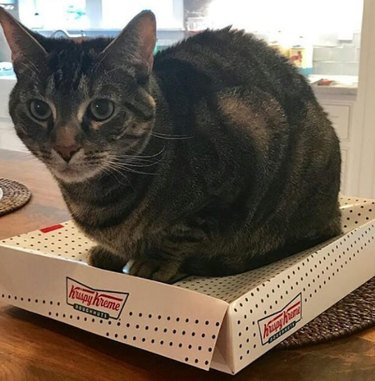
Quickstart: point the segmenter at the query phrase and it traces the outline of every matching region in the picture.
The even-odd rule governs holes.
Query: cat
[[[79,228],[98,244],[90,251],[90,264],[104,269],[118,271],[163,282],[171,282],[179,273],[203,276],[222,276],[244,272],[303,250],[341,233],[340,212],[338,202],[341,160],[337,135],[304,77],[282,56],[252,35],[229,28],[203,31],[155,55],[156,21],[152,11],[144,11],[134,17],[115,39],[97,38],[80,40],[47,38],[29,30],[1,9],[0,20],[11,51],[17,82],[10,96],[9,109],[18,136],[35,156],[44,162],[56,180],[72,216]]]

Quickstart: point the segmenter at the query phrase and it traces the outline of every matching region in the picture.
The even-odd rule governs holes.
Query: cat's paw
[[[137,259],[132,259],[127,262],[122,271],[127,274],[162,282],[167,283],[171,283],[182,277],[183,275],[179,273],[180,264],[172,261],[168,262],[151,260]]]
[[[89,252],[89,264],[96,267],[107,270],[121,272],[126,262],[124,259],[111,253],[104,248],[100,246],[96,246],[91,248]]]

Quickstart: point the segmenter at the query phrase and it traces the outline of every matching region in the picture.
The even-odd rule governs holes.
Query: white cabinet
[[[341,141],[347,141],[349,138],[350,115],[351,109],[351,105],[342,104],[322,103],[323,108],[327,112],[330,119]]]
[[[0,118],[0,148],[4,149],[17,151],[28,152],[27,149],[22,142],[18,137],[15,132],[13,125],[9,117],[8,119]]]
[[[11,78],[0,78],[0,148],[5,149],[19,151],[27,151],[26,147],[25,147],[21,141],[17,136],[14,130],[13,124],[8,112],[8,107],[9,95],[15,83],[15,79]]]
[[[339,138],[340,142],[342,160],[341,175],[341,192],[348,195],[353,194],[353,178],[352,174],[353,162],[358,159],[357,150],[356,145],[353,138],[354,134],[353,117],[353,112],[356,99],[356,92],[353,88],[349,93],[344,89],[331,89],[331,91],[321,91],[315,88],[315,93],[319,102],[327,113]]]

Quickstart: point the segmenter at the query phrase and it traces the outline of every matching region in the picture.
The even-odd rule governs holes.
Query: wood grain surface
[[[228,380],[255,381],[375,381],[375,328],[350,337],[321,345],[317,345],[291,350],[272,350],[236,376],[230,376],[214,371],[207,372],[97,336],[23,310],[0,303],[0,381],[85,381],[92,380],[115,381],[139,381],[143,380],[162,381]],[[66,220],[69,216],[58,189],[51,176],[42,164],[28,154],[0,150],[0,176],[20,181],[29,187],[33,194],[31,202],[18,211],[0,218],[0,239]]]

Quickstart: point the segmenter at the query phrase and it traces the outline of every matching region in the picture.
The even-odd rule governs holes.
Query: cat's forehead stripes
[[[47,78],[45,92],[45,97],[51,101],[57,109],[54,116],[55,118],[73,119],[81,121],[88,103],[87,101],[89,90],[89,81],[87,75],[87,60],[85,56],[86,52],[81,49],[72,49],[72,43],[65,49],[63,49],[56,53],[51,52],[50,59],[50,67],[52,71],[51,75]]]
[[[83,57],[85,52],[81,51],[73,50],[74,51],[68,50],[62,50],[54,57],[52,59],[51,65],[54,73],[53,75],[54,85],[57,90],[62,87],[68,90],[74,90],[78,88],[81,77],[83,73],[84,67],[83,68],[84,61]]]
[[[75,96],[80,95],[78,96],[88,97],[89,91],[89,80],[87,76],[81,73],[81,74],[74,77],[70,80],[66,78],[62,70],[58,70],[58,71],[50,75],[46,82],[46,94],[47,94],[53,97],[57,94],[64,94],[64,96]]]

